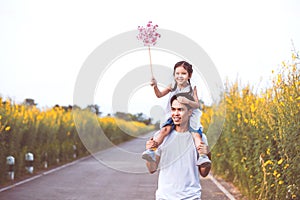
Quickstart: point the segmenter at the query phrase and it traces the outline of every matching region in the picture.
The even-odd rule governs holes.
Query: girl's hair
[[[176,63],[174,67],[173,74],[174,77],[175,75],[175,71],[177,67],[182,67],[187,71],[189,76],[191,77],[193,72],[193,70],[192,65],[185,61],[180,61]],[[190,79],[188,79],[189,87],[190,87],[190,91],[187,93],[190,95],[192,95],[192,89],[190,81]],[[175,84],[173,88],[172,87],[172,91],[176,90],[177,86],[177,82],[175,80]]]

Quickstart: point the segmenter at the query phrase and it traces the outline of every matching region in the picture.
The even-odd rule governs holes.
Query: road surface
[[[2,192],[0,192],[0,200],[64,200],[150,200],[154,200],[157,183],[157,173],[151,175],[147,173],[144,161],[140,157],[140,152],[143,151],[146,138],[140,138],[122,144],[117,148],[111,148],[76,162],[72,164],[39,176],[33,180],[23,183],[8,189],[2,188]],[[200,180],[203,188],[202,195],[202,199],[224,200],[229,198],[212,182],[210,178],[205,178]]]

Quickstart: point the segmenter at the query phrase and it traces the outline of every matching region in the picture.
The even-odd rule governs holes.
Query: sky
[[[179,1],[175,0],[154,0],[150,1],[132,0],[124,1],[118,0],[102,1],[54,0],[50,1],[38,0],[0,0],[0,97],[5,98],[10,98],[18,104],[26,98],[33,98],[40,108],[52,107],[56,104],[68,106],[73,104],[73,94],[76,81],[83,64],[90,54],[100,45],[111,38],[119,34],[137,29],[137,25],[145,25],[150,19],[161,28],[174,31],[184,35],[194,41],[204,49],[214,63],[222,80],[233,82],[238,79],[245,84],[249,83],[256,88],[268,87],[272,70],[276,70],[283,61],[290,60],[292,46],[291,39],[296,49],[300,50],[300,3],[296,0],[279,1],[275,0],[255,0],[247,1],[229,0],[225,1],[217,0],[208,1],[198,0]],[[107,71],[104,78],[99,81],[100,86],[106,85],[106,97],[95,92],[94,104],[100,105],[100,111],[107,113],[112,112],[111,103],[111,97],[115,86],[125,73],[133,68],[126,67],[149,63],[146,52],[141,54],[119,58],[111,67],[111,71]],[[140,112],[150,115],[151,109],[157,104],[165,103],[155,98],[152,88],[148,85],[143,85],[133,92],[128,102],[129,112],[134,114]],[[172,67],[179,58],[169,54],[161,54],[153,52],[153,60],[155,64],[167,65]],[[205,102],[210,102],[210,98],[201,82],[196,81],[203,90],[199,92]],[[148,74],[146,79],[150,79]]]

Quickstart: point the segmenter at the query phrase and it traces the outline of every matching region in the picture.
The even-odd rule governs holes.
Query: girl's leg
[[[171,132],[172,126],[171,124],[166,124],[160,131],[156,136],[154,139],[154,145],[149,149],[145,150],[142,154],[142,158],[150,162],[155,162],[156,160],[154,151],[155,151],[160,144],[162,144],[163,141],[166,136]]]
[[[198,149],[198,148],[200,145],[202,141],[202,139],[199,133],[195,132],[192,132],[192,137],[193,135],[195,145],[197,149]],[[198,151],[199,155],[200,155],[200,154]]]
[[[162,127],[159,133],[155,139],[154,137],[154,140],[157,144],[158,145],[153,147],[156,148],[161,144],[162,144],[163,141],[166,136],[170,133],[172,127],[171,125],[167,125],[163,127]]]
[[[192,132],[192,137],[193,135],[195,145],[197,149],[199,156],[198,160],[197,161],[197,165],[199,166],[205,163],[211,163],[211,162],[207,155],[203,154],[200,153],[198,149],[199,146],[202,142],[202,138],[199,132]]]

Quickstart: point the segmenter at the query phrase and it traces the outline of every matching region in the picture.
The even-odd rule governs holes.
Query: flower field
[[[292,61],[288,63],[283,62],[278,72],[272,72],[272,86],[259,93],[254,93],[251,85],[242,86],[237,82],[233,84],[227,84],[222,107],[226,110],[226,115],[222,133],[219,138],[217,144],[212,148],[213,169],[213,173],[226,179],[232,182],[250,199],[300,199],[300,89],[300,78],[299,59],[297,56],[293,55]],[[205,131],[213,123],[222,110],[214,111],[213,107],[204,109],[202,120]]]
[[[25,169],[26,164],[25,157],[26,153],[31,152],[34,156],[33,166],[35,171],[71,161],[77,158],[88,154],[87,150],[79,136],[76,124],[73,118],[74,113],[71,109],[67,110],[60,107],[56,107],[45,110],[40,110],[34,106],[20,105],[14,103],[9,100],[3,100],[0,96],[0,186],[8,181],[8,166],[6,162],[7,156],[13,156],[15,160],[14,170],[16,179],[28,173]],[[111,142],[116,144],[130,139],[134,136],[145,133],[154,129],[154,126],[147,126],[141,122],[126,121],[109,117],[100,118],[93,113],[87,110],[82,112],[81,116],[84,120],[80,120],[80,128],[83,128],[85,132],[89,134],[91,140],[98,141],[96,132],[100,124],[102,129],[106,136]],[[97,150],[100,150],[106,147],[98,143]],[[90,123],[96,118],[97,123]]]
[[[209,129],[208,135],[209,141],[218,140],[212,149],[213,169],[214,174],[234,183],[248,199],[300,199],[300,78],[299,59],[298,55],[293,55],[291,61],[282,63],[281,67],[276,72],[272,72],[272,86],[259,92],[254,91],[253,86],[249,85],[243,86],[239,81],[232,84],[226,83],[224,99],[217,108],[213,106],[204,108],[201,120],[204,127],[204,132]],[[26,165],[25,154],[29,152],[34,153],[34,169],[38,170],[68,162],[92,152],[95,152],[130,139],[154,129],[153,125],[147,126],[143,123],[110,117],[101,118],[88,110],[70,110],[59,107],[41,110],[34,106],[16,104],[9,100],[5,100],[0,97],[0,186],[8,181],[8,166],[6,162],[7,156],[15,156],[15,162],[14,170],[16,179],[28,173],[24,170]],[[222,128],[222,134],[218,138],[220,130],[213,125],[222,123],[225,112],[225,121]]]

